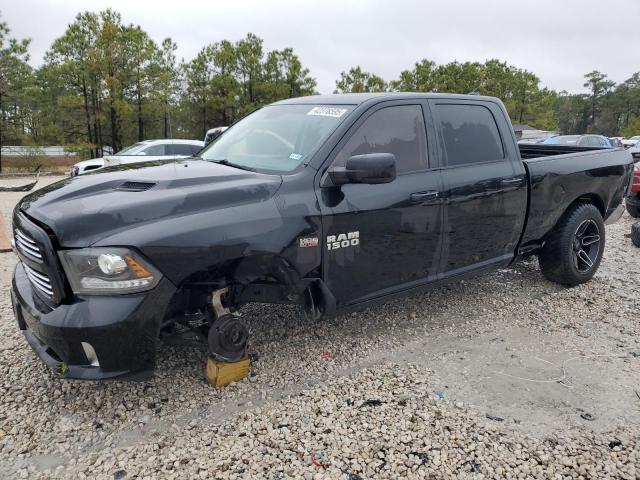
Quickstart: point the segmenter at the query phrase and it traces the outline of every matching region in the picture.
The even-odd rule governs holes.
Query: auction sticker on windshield
[[[313,107],[306,115],[326,116],[330,117],[339,118],[346,113],[348,109],[332,107]]]

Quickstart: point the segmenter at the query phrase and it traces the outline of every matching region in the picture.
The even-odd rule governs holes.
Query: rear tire
[[[630,216],[636,218],[640,217],[640,208],[630,205],[627,201],[626,205],[626,209]]]
[[[640,222],[637,222],[632,225],[631,232],[631,238],[632,242],[635,246],[640,248]]]
[[[605,227],[600,211],[592,204],[583,203],[577,205],[565,213],[549,236],[539,256],[539,262],[543,275],[551,281],[568,286],[575,286],[589,281],[595,274],[599,266],[605,246]]]

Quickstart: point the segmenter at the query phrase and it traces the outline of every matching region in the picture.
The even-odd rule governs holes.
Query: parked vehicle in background
[[[216,127],[208,130],[206,133],[204,140],[204,145],[206,146],[207,145],[217,138],[225,131],[230,127],[227,126],[219,126],[221,127]]]
[[[626,207],[627,211],[632,217],[636,218],[640,217],[640,162],[636,162],[634,166],[633,177],[632,183],[629,194],[626,199]]]
[[[71,177],[81,175],[90,171],[93,171],[104,167],[104,158],[95,158],[78,162],[74,165],[69,173]]]
[[[571,287],[589,281],[597,271],[605,246],[605,221],[615,221],[623,212],[632,170],[631,156],[626,150],[562,145],[518,145],[506,109],[499,99],[472,95],[386,93],[310,96],[278,101],[243,118],[195,158],[121,168],[61,181],[24,197],[13,211],[13,232],[19,259],[13,276],[12,297],[18,326],[42,360],[68,378],[102,379],[126,376],[154,369],[158,339],[185,329],[197,329],[208,336],[210,354],[229,362],[243,357],[248,331],[233,311],[248,303],[295,303],[313,319],[364,306],[438,284],[508,266],[527,256],[538,255],[542,273],[551,280]]]
[[[537,144],[541,143],[547,139],[558,135],[554,133],[546,135],[540,137],[530,138],[526,138],[518,140],[518,144],[526,144],[524,145],[533,144]]]
[[[600,135],[585,134],[587,135],[561,135],[550,137],[541,142],[542,144],[549,145],[562,145],[584,147],[591,147],[612,148],[612,145],[607,137]]]
[[[185,158],[195,156],[204,146],[204,142],[197,140],[188,140],[165,139],[161,140],[150,140],[137,143],[120,151],[113,155],[105,156],[104,167],[119,165],[167,159],[168,158]]]
[[[636,146],[640,140],[640,136],[634,136],[627,139],[623,139],[622,141],[623,145],[627,148],[634,146]]]
[[[639,162],[640,162],[640,143],[636,143],[636,144],[627,148],[627,151],[632,155],[634,162],[634,163]]]
[[[204,146],[204,142],[196,140],[174,140],[164,139],[162,140],[150,140],[136,143],[125,148],[113,155],[106,155],[101,158],[92,159],[79,162],[74,165],[70,172],[70,176],[77,176],[106,167],[115,165],[150,161],[168,158],[184,158],[196,155]]]

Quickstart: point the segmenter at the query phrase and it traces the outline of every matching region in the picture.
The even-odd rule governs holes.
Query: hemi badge
[[[319,245],[319,241],[318,237],[305,237],[299,239],[299,247],[302,248],[316,247]]]

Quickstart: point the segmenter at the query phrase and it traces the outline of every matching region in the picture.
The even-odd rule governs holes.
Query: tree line
[[[105,145],[116,151],[133,142],[151,138],[202,138],[209,128],[225,125],[265,104],[284,98],[313,94],[317,84],[292,49],[265,51],[262,39],[252,34],[236,42],[225,40],[204,46],[192,60],[178,62],[176,55],[177,45],[170,37],[157,44],[138,26],[124,24],[120,15],[111,9],[98,13],[79,13],[61,37],[56,39],[46,53],[43,65],[36,69],[29,67],[28,41],[9,38],[10,31],[6,23],[0,23],[0,145],[63,145],[91,156],[102,156]]]
[[[250,33],[238,41],[224,40],[204,46],[193,59],[179,61],[176,56],[177,45],[170,37],[157,44],[141,27],[125,23],[117,12],[109,10],[80,13],[48,50],[40,67],[34,68],[29,65],[29,39],[12,39],[8,24],[0,21],[0,145],[62,145],[87,157],[102,156],[106,146],[115,151],[136,141],[152,138],[202,138],[208,128],[229,124],[265,104],[281,99],[316,93],[316,81],[291,48],[266,51],[262,39]],[[612,136],[640,134],[640,72],[618,85],[601,72],[594,71],[585,75],[586,94],[573,94],[543,88],[536,74],[495,59],[484,62],[452,62],[440,65],[423,58],[390,82],[357,66],[341,73],[336,83],[336,92],[428,91],[493,95],[503,100],[513,122],[569,134],[591,132]]]
[[[387,82],[374,73],[364,71],[358,66],[342,73],[336,84],[336,93],[358,92],[410,91],[452,93],[474,93],[498,97],[503,101],[513,123],[526,124],[544,130],[558,131],[567,134],[597,133],[609,136],[625,136],[640,135],[640,73],[635,73],[620,85],[608,79],[607,75],[595,70],[584,75],[584,86],[589,92],[585,94],[571,94],[566,91],[557,92],[540,86],[540,80],[534,73],[515,67],[496,59],[492,59],[485,62],[452,62],[441,65],[427,59],[422,59],[414,65],[413,69],[402,71],[398,79]]]

